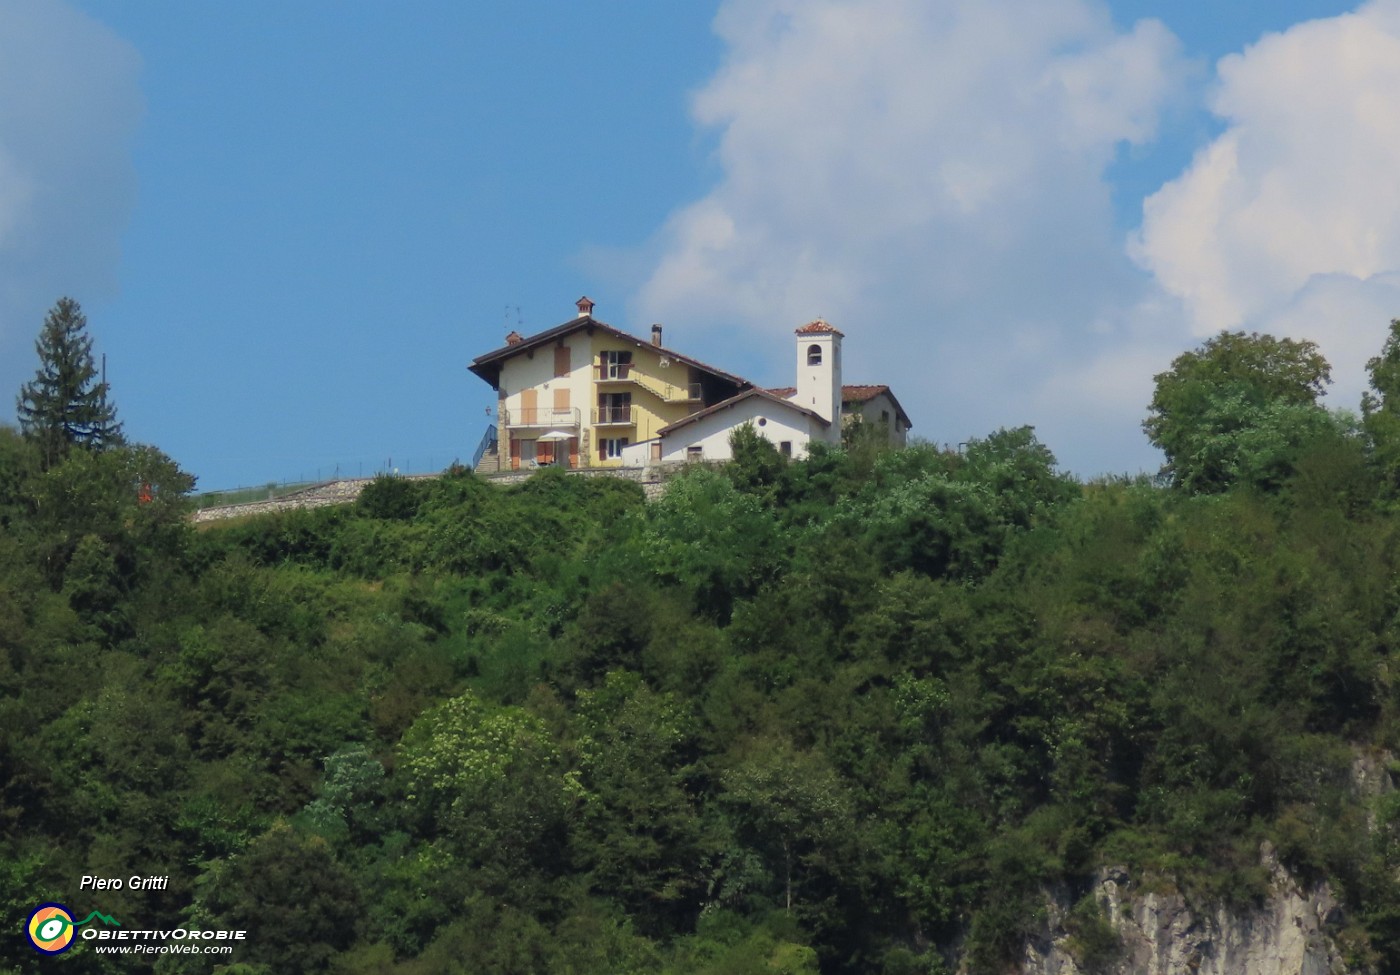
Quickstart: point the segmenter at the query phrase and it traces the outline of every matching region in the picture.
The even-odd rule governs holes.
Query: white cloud
[[[0,418],[12,418],[12,397],[34,371],[32,344],[47,308],[62,294],[86,303],[115,293],[121,233],[135,201],[135,173],[129,147],[144,108],[136,79],[141,65],[133,48],[106,28],[58,0],[6,0],[0,4]]]
[[[1254,329],[1319,341],[1339,380],[1331,398],[1334,405],[1354,407],[1362,384],[1364,360],[1380,350],[1389,320],[1400,315],[1400,91],[1400,1],[1379,0],[1346,15],[1299,24],[1220,61],[1212,110],[1227,124],[1222,134],[1198,153],[1186,172],[1145,201],[1143,227],[1132,247],[1135,258],[1155,275],[1163,288],[1183,301],[1195,336],[1205,337],[1225,327]]]
[[[790,329],[821,313],[848,332],[846,374],[850,381],[890,381],[915,418],[916,432],[940,441],[961,441],[1004,424],[1039,423],[1074,442],[1046,440],[1077,467],[1124,466],[1099,450],[1106,424],[1135,432],[1146,398],[1126,418],[1098,409],[1038,417],[1036,408],[1123,385],[1112,377],[1120,346],[1135,341],[1127,316],[1143,299],[1146,280],[1124,253],[1104,172],[1122,145],[1151,141],[1163,105],[1180,95],[1188,67],[1171,32],[1154,20],[1119,30],[1102,7],[1087,0],[730,0],[715,23],[729,53],[723,67],[694,98],[696,122],[716,133],[720,181],[708,195],[674,214],[653,245],[660,255],[632,301],[633,318],[683,326],[687,337],[707,328],[731,338],[736,325],[769,354],[772,383],[787,382]],[[1085,362],[1101,363],[1102,373],[1086,379]]]

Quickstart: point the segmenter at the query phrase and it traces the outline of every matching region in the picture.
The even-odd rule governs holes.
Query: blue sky
[[[1335,366],[1331,405],[1353,408],[1400,299],[1400,0],[1215,4],[1150,0],[727,0],[721,3],[175,2],[0,0],[0,390],[10,403],[36,365],[31,347],[45,310],[64,293],[82,301],[130,437],[162,447],[210,488],[398,467],[425,470],[471,455],[494,397],[464,366],[516,327],[529,333],[566,321],[585,292],[604,321],[640,333],[659,320],[672,346],[770,386],[792,381],[792,329],[821,314],[846,332],[846,380],[891,383],[923,437],[945,444],[1030,422],[1066,465],[1084,475],[1156,468],[1139,428],[1156,371],[1221,328],[1259,329],[1318,341]]]

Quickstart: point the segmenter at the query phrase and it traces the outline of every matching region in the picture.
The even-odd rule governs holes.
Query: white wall
[[[814,419],[795,410],[759,397],[751,397],[691,423],[663,439],[663,461],[683,461],[690,459],[689,447],[701,446],[703,460],[732,460],[729,438],[734,429],[746,422],[752,423],[754,431],[777,446],[784,441],[792,442],[792,457],[805,457],[808,443],[819,428],[823,434],[825,429]]]
[[[842,406],[841,336],[833,331],[813,334],[797,334],[796,388],[791,400],[799,405],[812,410],[833,424],[814,432],[814,436],[835,444],[840,444],[840,417]],[[811,349],[819,350],[822,360],[816,365],[808,364],[808,356]]]
[[[657,441],[657,437],[627,445],[622,452],[622,465],[626,467],[639,467],[651,464],[652,448]]]
[[[544,433],[551,427],[573,432],[581,438],[590,423],[593,388],[591,354],[588,338],[579,332],[565,339],[570,352],[570,374],[563,377],[554,377],[554,343],[535,348],[532,356],[525,354],[513,356],[502,363],[499,385],[506,390],[504,405],[515,425],[522,422],[522,390],[533,388],[536,392],[536,408],[544,412],[540,419],[545,420],[554,404],[554,390],[565,386],[570,390],[569,407],[577,413],[571,414],[567,422],[562,418],[556,423],[543,422],[523,435],[529,438]],[[584,444],[580,438],[580,463],[586,465]],[[503,428],[500,432],[503,441],[508,435]],[[572,419],[575,414],[579,421],[576,426]],[[590,451],[597,448],[590,444]]]

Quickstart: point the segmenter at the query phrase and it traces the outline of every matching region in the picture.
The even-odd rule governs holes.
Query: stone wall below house
[[[331,481],[274,499],[206,508],[193,513],[192,520],[197,523],[251,516],[286,510],[305,509],[353,502],[374,478],[358,478]],[[653,465],[639,468],[588,468],[566,471],[570,476],[622,478],[640,484],[648,501],[656,500],[664,494],[666,483],[686,465]],[[509,486],[525,482],[537,472],[530,469],[483,476],[488,483],[503,486]],[[441,475],[435,474],[401,475],[414,479],[432,479]]]

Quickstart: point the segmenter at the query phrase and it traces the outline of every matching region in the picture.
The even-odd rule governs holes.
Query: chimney
[[[518,331],[512,330],[506,337],[506,341],[507,345],[516,345],[523,342],[524,338]]]
[[[651,327],[651,338],[653,346],[658,347],[662,347],[662,336],[663,328],[661,324],[653,324]]]
[[[592,313],[595,303],[586,296],[582,296],[576,303],[580,317],[592,317]]]

